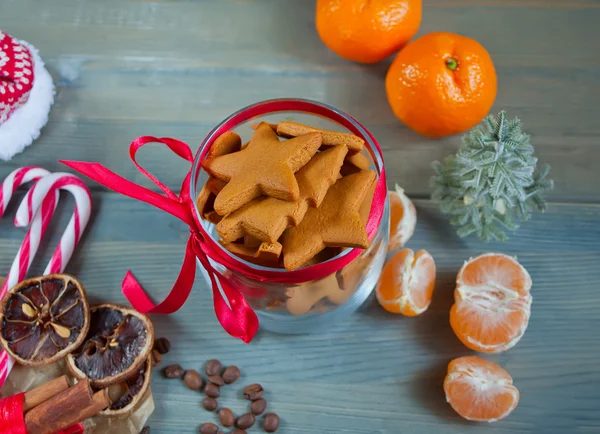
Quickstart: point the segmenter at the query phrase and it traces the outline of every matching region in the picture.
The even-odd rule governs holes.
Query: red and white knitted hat
[[[39,136],[41,128],[45,125],[48,119],[48,114],[54,98],[54,87],[51,76],[45,68],[43,61],[34,47],[23,41],[17,40],[0,30],[0,160],[8,160],[21,151]]]

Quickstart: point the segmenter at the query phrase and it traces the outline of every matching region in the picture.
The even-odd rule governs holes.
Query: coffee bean
[[[207,396],[214,398],[219,398],[220,396],[220,387],[212,383],[208,383],[205,387],[204,392]]]
[[[264,392],[263,387],[259,384],[252,384],[248,386],[246,386],[243,390],[243,395],[245,399],[253,401],[258,399],[262,397]]]
[[[220,387],[224,385],[225,383],[222,377],[217,375],[213,375],[208,377],[208,381]]]
[[[280,423],[280,419],[279,418],[276,414],[272,413],[268,413],[264,416],[263,425],[264,431],[269,432],[269,433],[276,432],[279,427]]]
[[[145,426],[140,433],[141,434],[150,434],[150,428],[149,426]]]
[[[244,430],[240,429],[235,429],[231,431],[230,430],[230,434],[246,434],[248,433]]]
[[[184,374],[183,380],[185,384],[189,389],[194,390],[199,390],[203,387],[204,382],[201,376],[197,371],[193,370],[189,370]]]
[[[207,397],[203,400],[202,407],[208,411],[214,411],[217,409],[218,405],[217,400],[211,397]]]
[[[254,425],[255,421],[255,416],[251,413],[247,413],[243,415],[239,417],[238,417],[235,423],[236,427],[245,430],[250,428]]]
[[[155,349],[162,355],[166,354],[170,351],[171,347],[171,344],[169,340],[165,338],[160,338],[155,340],[154,345],[154,349]]]
[[[260,398],[252,402],[250,407],[251,411],[254,415],[259,415],[263,413],[266,409],[267,405],[267,403],[265,399]]]
[[[157,366],[162,363],[162,355],[155,349],[153,349],[152,352],[152,367]]]
[[[224,427],[232,427],[234,424],[236,419],[234,413],[228,408],[222,408],[217,413],[221,423]]]
[[[167,366],[163,371],[165,377],[171,379],[176,378],[180,378],[182,377],[184,373],[184,369],[178,364],[174,364],[174,365]]]
[[[216,424],[212,423],[203,423],[205,424],[201,425],[200,430],[199,429],[200,434],[216,434],[220,431],[218,426]]]
[[[216,433],[219,434],[225,434],[225,432],[221,430],[220,430]]]
[[[230,366],[225,369],[225,370],[222,375],[223,379],[226,384],[231,384],[238,380],[240,376],[240,371],[238,367],[236,366]]]
[[[207,362],[205,366],[205,371],[208,376],[219,375],[221,374],[222,366],[221,362],[215,359],[212,359]]]

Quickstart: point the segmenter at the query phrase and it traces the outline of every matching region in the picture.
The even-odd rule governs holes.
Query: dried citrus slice
[[[399,248],[406,244],[413,234],[415,229],[417,220],[416,211],[414,205],[406,195],[400,186],[396,184],[395,191],[389,191],[388,195],[390,203],[390,237],[389,239],[388,252]]]
[[[79,379],[89,378],[93,387],[101,388],[118,383],[135,375],[141,366],[146,363],[152,349],[154,338],[153,326],[149,318],[133,309],[112,304],[102,304],[91,308],[90,328],[83,344],[67,356],[67,365],[74,376]]]
[[[517,406],[520,396],[518,389],[514,386],[511,376],[499,366],[476,356],[467,356],[452,360],[448,367],[448,372],[444,382],[444,389],[447,401],[458,414],[467,420],[493,422],[507,417]]]
[[[383,308],[392,313],[400,313],[407,316],[416,316],[426,311],[430,304],[435,284],[436,268],[432,257],[425,249],[415,253],[410,249],[401,249],[385,265],[376,288],[376,297]]]
[[[113,417],[118,416],[126,416],[132,413],[138,405],[144,398],[151,382],[152,370],[152,363],[150,356],[146,362],[139,367],[135,375],[124,381],[107,387],[112,403],[110,407],[100,413],[101,416]]]
[[[90,326],[90,316],[84,287],[73,277],[59,273],[45,276],[27,279],[14,286],[4,297],[0,306],[0,342],[9,354],[22,365],[35,366],[50,364],[62,358],[80,345],[84,340]]]
[[[520,340],[526,330],[530,316],[532,299],[530,292],[532,283],[529,273],[513,258],[504,254],[488,253],[469,260],[463,266],[457,275],[457,284],[454,295],[455,301],[450,313],[450,323],[457,337],[468,347],[477,351],[492,353],[508,350]]]

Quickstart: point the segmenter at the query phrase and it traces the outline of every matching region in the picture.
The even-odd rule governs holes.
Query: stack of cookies
[[[196,199],[202,218],[213,223],[224,247],[241,258],[262,266],[293,270],[331,258],[343,248],[368,248],[368,241],[365,226],[369,214],[376,181],[376,173],[369,169],[369,161],[363,154],[364,140],[352,134],[323,130],[292,122],[282,122],[276,125],[263,122],[255,126],[255,132],[248,143],[243,144],[239,135],[230,130],[216,139],[202,165],[210,176]]]

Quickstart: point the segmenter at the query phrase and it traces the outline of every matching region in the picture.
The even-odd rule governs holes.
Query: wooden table
[[[441,30],[457,32],[478,39],[493,55],[499,78],[499,91],[494,110],[506,109],[510,116],[520,116],[533,138],[540,161],[550,163],[555,184],[548,212],[525,224],[507,244],[483,244],[475,239],[460,240],[428,199],[431,161],[456,151],[461,137],[430,141],[410,131],[394,118],[385,98],[384,78],[389,62],[367,67],[343,61],[323,47],[314,29],[314,1],[144,1],[0,0],[0,28],[37,46],[54,76],[58,93],[48,126],[34,145],[8,163],[0,163],[0,179],[19,166],[37,164],[55,171],[64,170],[57,158],[100,161],[129,179],[148,185],[126,157],[130,141],[140,135],[177,137],[196,147],[209,129],[230,113],[248,104],[272,97],[300,96],[329,103],[354,115],[374,133],[384,148],[391,186],[398,181],[415,201],[420,219],[409,248],[430,250],[438,266],[437,288],[430,310],[416,320],[387,314],[372,300],[351,318],[326,331],[308,336],[281,336],[262,332],[250,346],[230,338],[216,322],[207,286],[199,280],[186,306],[174,316],[153,318],[159,335],[168,336],[175,344],[167,359],[198,370],[209,357],[240,365],[247,381],[260,381],[267,390],[271,408],[283,417],[283,433],[600,433],[600,209],[598,149],[600,142],[600,2],[592,0],[426,0],[420,34]],[[487,250],[516,255],[533,276],[533,310],[528,330],[521,342],[507,353],[485,356],[509,370],[522,394],[519,406],[507,420],[487,426],[463,422],[444,401],[442,383],[448,361],[470,353],[456,338],[447,323],[455,275],[463,260]],[[86,235],[67,271],[82,279],[93,301],[125,302],[119,287],[126,270],[131,268],[157,300],[165,294],[178,273],[188,232],[184,224],[151,207],[106,191],[90,181],[94,197],[94,214]],[[150,422],[152,433],[196,433],[201,422],[215,419],[200,407],[201,397],[185,389],[182,383],[155,377],[152,385],[157,408]],[[176,190],[188,166],[157,147],[141,153],[141,163]],[[17,199],[0,225],[0,270],[8,270],[25,231],[11,225]],[[63,198],[49,238],[31,272],[40,274],[71,213],[73,202]],[[230,389],[222,402],[241,412],[245,406]]]

